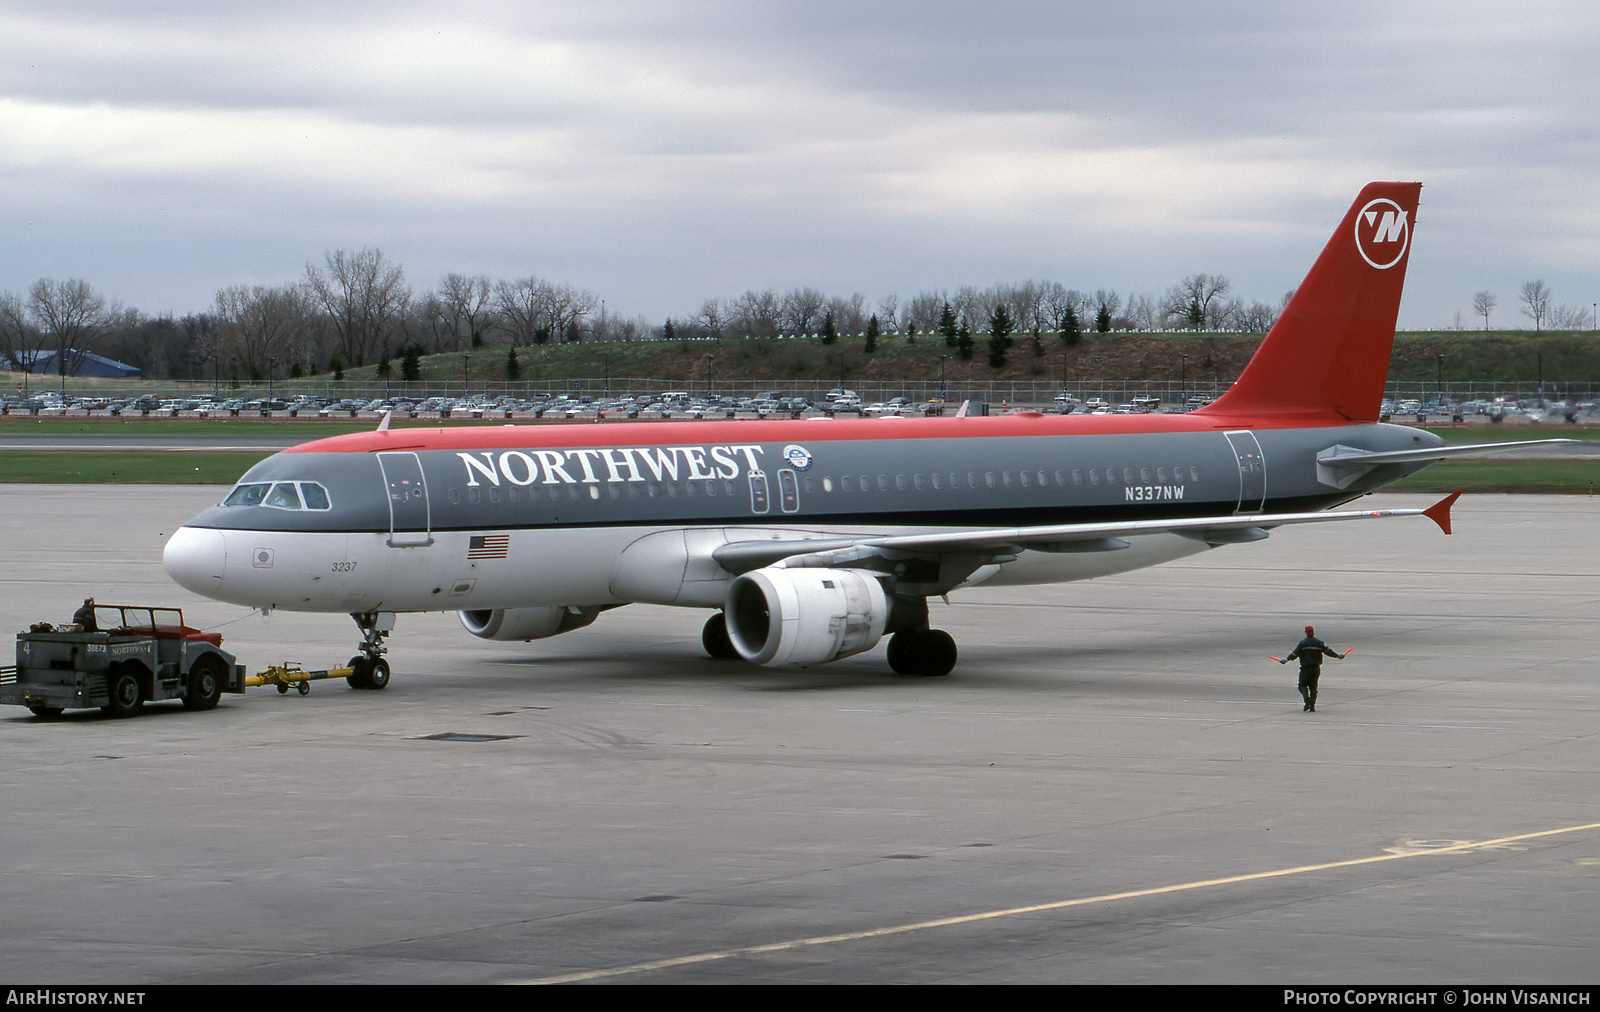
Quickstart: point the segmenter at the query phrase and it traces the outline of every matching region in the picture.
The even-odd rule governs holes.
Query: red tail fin
[[[1235,384],[1203,412],[1241,419],[1294,417],[1332,421],[1373,421],[1377,420],[1392,349],[1394,331],[1420,195],[1421,183],[1373,182],[1362,190],[1299,288]]]

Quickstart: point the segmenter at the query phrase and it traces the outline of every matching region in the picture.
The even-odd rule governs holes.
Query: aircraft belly
[[[1052,553],[1025,551],[1014,561],[1002,565],[980,583],[990,586],[1044,584],[1090,579],[1166,563],[1208,550],[1208,545],[1172,534],[1159,534],[1128,539],[1129,547],[1123,550],[1085,553]]]

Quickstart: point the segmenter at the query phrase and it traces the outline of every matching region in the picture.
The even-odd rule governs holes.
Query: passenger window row
[[[1198,467],[1178,466],[1171,468],[1109,468],[1061,470],[993,471],[922,475],[842,475],[836,485],[832,477],[821,478],[822,491],[832,493],[836,488],[843,492],[898,491],[931,489],[940,490],[1051,487],[1114,485],[1156,484],[1198,482],[1200,478]],[[806,491],[814,491],[813,479],[807,477]]]

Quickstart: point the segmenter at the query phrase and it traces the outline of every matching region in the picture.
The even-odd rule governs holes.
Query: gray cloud
[[[1296,283],[1359,185],[1372,178],[1421,178],[1427,185],[1403,324],[1445,326],[1478,288],[1498,288],[1505,307],[1522,279],[1544,276],[1562,301],[1592,301],[1597,254],[1595,62],[1588,54],[1598,17],[1584,4],[1271,5],[858,3],[808,5],[482,3],[440,14],[436,5],[349,4],[0,6],[0,28],[19,57],[0,67],[0,289],[21,290],[38,275],[81,276],[146,311],[202,309],[222,284],[289,279],[332,246],[381,245],[422,286],[450,270],[549,275],[597,290],[619,311],[660,317],[748,287],[808,285],[873,294],[1045,275],[1078,286],[1157,291],[1195,269],[1230,274],[1243,294],[1271,300]]]

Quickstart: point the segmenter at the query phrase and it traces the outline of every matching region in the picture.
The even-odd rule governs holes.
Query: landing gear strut
[[[362,652],[348,661],[353,673],[347,677],[347,684],[353,688],[379,690],[386,688],[390,680],[390,669],[388,663],[382,656],[386,651],[384,640],[393,628],[395,614],[384,612],[370,613],[352,613],[352,617],[361,629],[363,640],[359,648]]]

